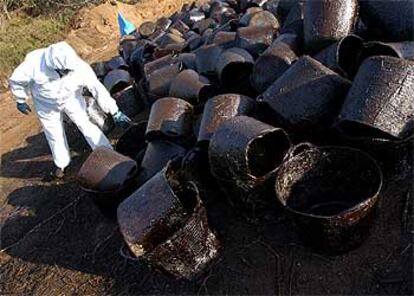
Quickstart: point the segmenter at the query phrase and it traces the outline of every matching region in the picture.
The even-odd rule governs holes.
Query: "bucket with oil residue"
[[[147,63],[142,67],[142,72],[144,78],[145,76],[148,80],[150,74],[166,66],[168,66],[173,65],[177,63],[182,63],[186,69],[195,69],[195,54],[191,53],[183,53],[178,55],[170,54],[154,60]]]
[[[275,31],[279,30],[280,26],[278,19],[271,13],[267,11],[263,10],[259,10],[251,13],[245,13],[241,18],[239,22],[240,26],[271,26]]]
[[[243,10],[248,10],[251,8],[260,8],[264,6],[266,4],[267,0],[243,0],[239,1],[240,10],[245,11]]]
[[[114,150],[135,160],[139,164],[141,163],[141,159],[137,155],[143,155],[147,145],[145,138],[145,135],[147,124],[146,120],[137,124],[130,126],[121,136],[118,140]]]
[[[187,18],[190,25],[191,26],[197,22],[202,20],[206,18],[206,17],[205,13],[197,9],[194,9],[190,11],[188,16]]]
[[[298,58],[294,50],[295,50],[297,42],[297,36],[293,34],[281,34],[272,44],[272,45],[263,52],[256,61],[254,65],[251,77],[251,81],[256,90],[260,92],[263,92],[287,70]]]
[[[298,37],[300,48],[301,48],[303,44],[304,34],[304,7],[303,2],[295,1],[283,1],[282,3],[290,2],[293,4],[283,22],[283,25],[280,31],[281,34],[289,33],[297,35]]]
[[[394,182],[412,180],[413,176],[414,134],[412,134],[403,139],[389,139],[370,137],[363,135],[349,134],[347,130],[342,131],[339,126],[337,130],[339,131],[339,142],[344,145],[362,150],[370,155],[377,160],[383,171],[385,179]]]
[[[399,57],[403,59],[412,60],[414,60],[414,41],[404,41],[402,42],[397,42],[387,43],[387,45],[391,46],[398,54]]]
[[[217,45],[224,44],[230,42],[234,42],[236,39],[236,32],[218,31],[220,32],[215,33],[214,37],[212,41],[213,44],[219,44]]]
[[[208,100],[205,105],[199,129],[198,138],[198,144],[204,147],[208,147],[208,143],[215,132],[223,122],[230,118],[241,115],[251,115],[256,110],[256,102],[252,98],[237,94],[223,94],[214,97]]]
[[[135,256],[141,256],[150,251],[157,245],[169,237],[176,231],[183,226],[196,202],[195,192],[191,190],[187,191],[177,179],[176,172],[172,169],[171,165],[168,165],[159,172],[138,189],[121,204],[118,209],[118,220],[120,227],[122,233],[128,246]]]
[[[250,53],[242,48],[238,48],[234,47],[223,51],[217,61],[216,68],[216,72],[221,84],[223,88],[229,89],[233,89],[241,84],[245,84],[249,82],[249,78],[253,68],[254,60]]]
[[[158,28],[156,28],[156,29],[152,35],[145,39],[147,40],[153,43],[153,44],[157,44],[157,41],[161,38],[166,34],[166,32]]]
[[[255,57],[260,55],[268,47],[272,44],[275,33],[275,29],[270,25],[266,26],[257,26],[239,27],[237,30],[237,35],[236,40],[241,48],[246,49],[251,54]]]
[[[158,70],[163,68],[163,67],[175,64],[179,61],[176,55],[167,55],[157,59],[155,59],[144,64],[143,63],[142,70],[142,74],[144,78],[148,79],[150,74]]]
[[[211,29],[213,30],[217,28],[218,26],[217,22],[213,19],[212,18],[208,18],[199,21],[195,23],[194,24],[192,27],[193,31],[194,31],[199,34],[203,35],[207,30]]]
[[[403,59],[414,60],[414,41],[399,42],[389,43],[377,41],[364,42],[364,46],[360,60],[363,61],[368,57],[377,56],[390,56],[399,58]]]
[[[125,36],[121,39],[119,47],[120,54],[123,58],[126,63],[129,64],[130,57],[135,50],[139,45],[139,41],[134,37],[136,36],[129,35]]]
[[[103,79],[107,73],[107,71],[103,62],[98,62],[91,64],[91,66],[94,72],[98,78],[99,79]]]
[[[157,25],[153,22],[149,21],[145,21],[147,22],[144,22],[139,26],[138,31],[141,37],[146,38],[150,37],[156,31],[157,27]]]
[[[215,67],[218,60],[223,50],[221,47],[215,44],[210,44],[212,45],[205,45],[197,49],[195,53],[196,53],[196,64],[197,72],[202,75],[210,76],[215,74]]]
[[[226,6],[220,6],[222,7],[213,8],[210,13],[210,17],[212,18],[218,23],[222,26],[226,24],[228,24],[234,21],[238,20],[238,15],[234,9],[230,7]]]
[[[276,196],[294,223],[298,233],[305,242],[319,251],[331,254],[339,254],[350,250],[360,245],[368,235],[375,216],[375,209],[382,186],[382,173],[376,161],[370,156],[360,150],[338,146],[333,147],[329,146],[320,147],[310,146],[302,143],[293,148],[284,162],[280,167],[276,176],[275,187]]]
[[[184,50],[187,46],[185,39],[177,34],[167,33],[157,41],[158,46],[155,51],[154,53],[154,57],[156,58],[173,52],[179,52],[184,51]],[[164,54],[159,54],[162,53]]]
[[[232,181],[246,191],[259,185],[272,174],[273,174],[282,161],[290,147],[290,141],[288,135],[282,129],[274,127],[247,116],[238,116],[226,120],[215,132],[210,141],[209,150],[209,157],[212,174],[218,178]]]
[[[271,110],[282,126],[289,130],[296,131],[317,132],[315,131],[325,130],[330,127],[341,108],[343,102],[351,85],[350,81],[342,77],[309,56],[303,56],[296,62],[257,99]]]
[[[181,20],[177,20],[169,27],[176,30],[183,34],[184,34],[190,30],[189,26],[182,21]]]
[[[202,36],[197,33],[194,32],[194,31],[190,31],[186,33],[185,34],[184,36],[188,45],[189,50],[193,52],[194,51],[201,46],[202,46]]]
[[[134,160],[111,149],[104,147],[98,147],[90,154],[81,167],[77,175],[77,180],[83,190],[87,192],[96,204],[109,216],[113,216],[115,210],[118,204],[132,192],[136,186],[135,178],[137,171],[137,165]]]
[[[118,56],[114,57],[105,63],[105,67],[107,72],[108,72],[119,69],[125,70],[127,71],[129,67],[125,60],[121,56]]]
[[[86,190],[91,190],[101,192],[111,192],[116,191],[123,187],[126,182],[135,176],[137,169],[137,165],[135,161],[130,158],[119,153],[111,149],[104,147],[98,147],[93,151],[85,161],[78,173],[77,178],[82,188]]]
[[[184,100],[178,98],[168,97],[157,100],[153,105],[152,104],[146,132],[146,137],[149,141],[156,140],[169,140],[179,142],[186,142],[192,135],[193,107],[191,104]]]
[[[114,94],[123,90],[126,88],[131,85],[131,78],[129,72],[125,70],[119,69],[115,70],[113,70],[108,73],[105,77],[103,83],[107,90],[112,94]]]
[[[191,279],[196,277],[203,273],[219,256],[221,252],[221,244],[216,234],[210,227],[206,209],[199,198],[190,217],[182,228],[177,231],[167,240],[160,244],[145,256],[148,261],[179,278]]]
[[[168,96],[170,87],[172,82],[176,77],[184,68],[183,63],[173,63],[175,64],[168,65],[161,68],[152,72],[147,76],[146,81],[146,87],[148,96],[152,102],[160,98]]]
[[[118,209],[118,221],[121,231],[130,250],[135,256],[146,260],[150,263],[180,278],[191,278],[206,268],[209,263],[218,256],[220,244],[216,236],[209,226],[206,211],[201,202],[198,190],[194,183],[181,180],[173,164],[169,163],[166,167],[147,182],[123,202]]]
[[[154,43],[149,41],[143,40],[141,44],[132,52],[129,60],[130,70],[131,75],[135,78],[136,82],[137,81],[142,78],[143,74],[143,69],[146,64],[152,61],[152,56],[156,46]]]
[[[164,31],[168,30],[168,29],[172,24],[172,20],[166,17],[160,17],[156,22],[156,27]]]
[[[414,62],[387,56],[378,56],[366,59],[359,69],[339,115],[337,125],[349,135],[362,136],[376,138],[395,139],[402,139],[413,133],[414,127]]]
[[[182,157],[186,154],[187,150],[180,145],[171,142],[165,141],[152,141],[147,145],[144,153],[142,159],[140,170],[137,178],[138,186],[143,184],[152,177],[165,167],[168,162]]]
[[[113,94],[113,98],[114,98],[120,110],[121,111],[129,117],[133,117],[139,113],[143,110],[145,106],[145,102],[144,101],[139,95],[133,84],[125,89]]]
[[[222,124],[216,131],[211,139],[208,152],[211,172],[213,176],[217,179],[224,189],[234,190],[235,194],[228,195],[231,201],[237,208],[252,209],[256,209],[263,206],[263,204],[269,203],[269,199],[272,195],[263,193],[266,181],[274,177],[276,171],[284,158],[290,147],[290,139],[284,130],[269,125],[247,116],[238,116],[229,119]],[[257,194],[258,190],[263,194]]]
[[[214,96],[217,92],[217,88],[212,84],[211,84],[209,78],[199,75],[196,71],[188,69],[183,71],[179,74],[177,76],[171,84],[169,92],[169,97],[175,97],[180,98],[189,102],[194,105],[206,102],[210,98]]]
[[[210,28],[209,28],[202,34],[201,43],[204,45],[212,45],[211,42],[214,36],[214,30]]]
[[[185,68],[185,69],[194,70],[195,72],[196,68],[196,54],[191,52],[184,52],[177,55],[178,62],[182,63]]]
[[[358,10],[358,0],[339,0],[335,1],[325,0],[319,1],[304,1],[304,40],[306,48],[310,51],[314,52],[333,43],[350,34],[354,28],[357,20]]]
[[[317,60],[327,67],[345,77],[352,78],[354,77],[357,71],[360,64],[359,62],[364,48],[362,39],[356,35],[348,35],[335,43],[322,50],[312,57]]]
[[[411,0],[390,1],[363,0],[365,1],[360,1],[360,13],[363,21],[371,31],[373,31],[381,40],[396,41],[400,41],[413,40],[414,22],[414,17],[413,4]]]

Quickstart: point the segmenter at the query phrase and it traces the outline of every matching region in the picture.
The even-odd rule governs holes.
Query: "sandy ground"
[[[47,145],[35,115],[24,116],[17,112],[9,94],[0,94],[0,105],[2,115],[0,122],[1,139],[0,252],[0,295],[111,295],[140,294],[314,294],[362,294],[413,295],[413,251],[412,198],[408,193],[411,189],[409,179],[399,183],[389,181],[382,194],[375,224],[370,237],[360,248],[341,256],[331,257],[316,253],[303,246],[283,214],[278,212],[275,219],[266,223],[254,226],[236,219],[226,221],[228,229],[225,239],[223,256],[202,277],[190,282],[174,279],[150,268],[146,264],[125,260],[119,253],[123,243],[116,221],[105,217],[86,195],[79,189],[73,177],[90,150],[76,129],[69,129],[69,140],[73,155],[73,161],[69,173],[71,177],[65,182],[61,183],[43,181],[44,174],[53,167]],[[76,32],[70,33],[68,39],[88,61],[110,58],[116,51],[117,30],[114,26],[113,7],[108,3],[83,14]],[[153,19],[157,14],[170,13],[183,2],[165,0],[154,6],[152,1],[143,1],[138,7],[138,12],[132,12],[129,6],[119,5],[126,15],[138,23],[144,19]],[[91,48],[96,48],[96,54],[91,54]]]
[[[135,5],[130,5],[117,2],[115,6],[108,2],[92,9],[85,9],[81,10],[77,17],[74,18],[71,25],[74,29],[67,36],[67,40],[77,51],[82,57],[91,62],[106,60],[117,54],[117,46],[119,39],[119,32],[117,20],[117,11],[121,12],[125,17],[137,26],[145,21],[154,21],[163,15],[170,15],[181,8],[183,4],[191,2],[187,0],[160,0],[156,1],[150,0],[144,0]]]

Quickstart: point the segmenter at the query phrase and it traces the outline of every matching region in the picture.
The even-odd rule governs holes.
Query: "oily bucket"
[[[277,198],[293,221],[299,235],[305,242],[319,251],[334,254],[346,252],[360,245],[367,236],[375,215],[375,209],[382,186],[382,173],[376,161],[370,156],[360,150],[347,147],[335,146],[316,147],[302,143],[292,148],[285,161],[280,167],[276,177],[275,190]]]

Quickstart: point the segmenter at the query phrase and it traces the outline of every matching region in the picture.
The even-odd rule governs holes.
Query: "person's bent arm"
[[[81,61],[82,72],[84,73],[84,86],[88,89],[103,111],[112,115],[116,114],[119,110],[115,100],[113,99],[108,91],[98,79],[92,69],[88,64],[83,61]]]
[[[9,79],[9,86],[12,93],[17,103],[25,103],[30,94],[29,90],[29,86],[31,82],[32,77],[31,76],[31,68],[28,62],[25,61],[17,67],[14,71]]]

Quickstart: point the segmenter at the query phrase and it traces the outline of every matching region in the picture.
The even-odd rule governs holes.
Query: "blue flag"
[[[118,12],[118,22],[120,30],[121,36],[128,35],[132,33],[132,32],[136,30],[136,28],[133,23],[132,23],[125,18],[122,14],[123,13]]]

